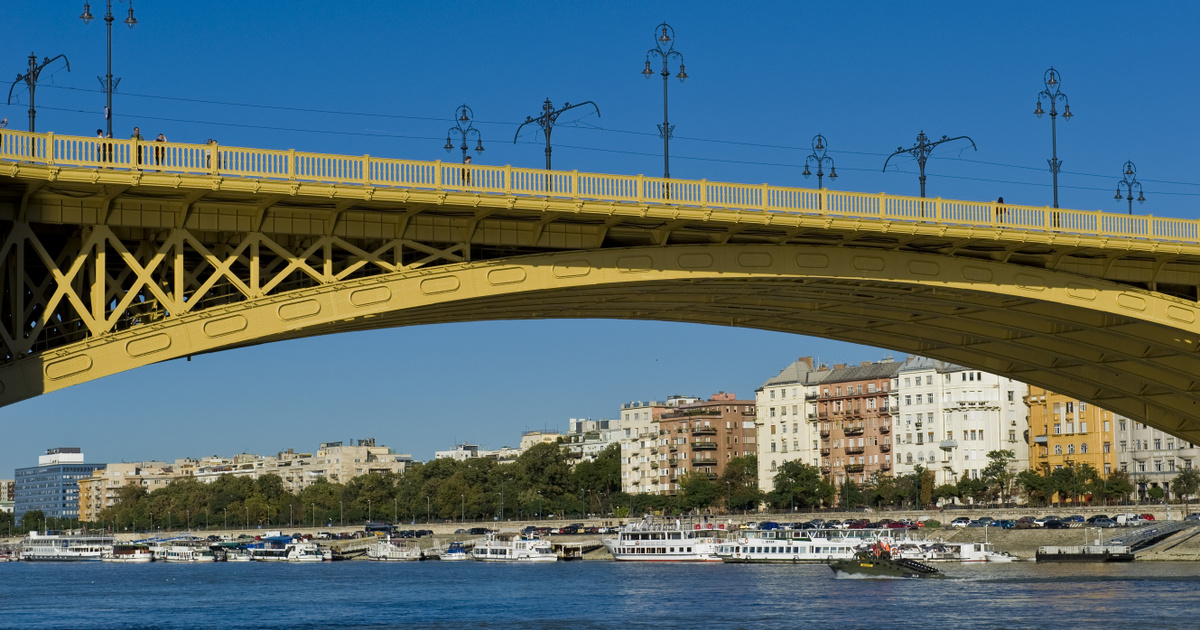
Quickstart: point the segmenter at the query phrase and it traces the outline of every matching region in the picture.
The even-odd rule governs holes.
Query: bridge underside
[[[139,173],[134,181],[128,173],[0,164],[0,405],[172,358],[306,336],[442,322],[550,318],[608,318],[689,322],[790,332],[876,346],[978,368],[1067,394],[1200,443],[1200,307],[1200,247],[918,222],[875,224],[852,218],[542,199],[448,191],[372,191],[328,185]]]

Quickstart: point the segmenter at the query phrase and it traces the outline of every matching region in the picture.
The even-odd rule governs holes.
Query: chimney
[[[805,357],[799,357],[797,361],[806,365],[809,370],[812,370],[814,365],[813,361],[814,361],[813,357],[809,356]]]

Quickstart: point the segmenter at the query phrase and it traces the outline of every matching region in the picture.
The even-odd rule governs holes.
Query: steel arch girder
[[[0,369],[0,406],[152,363],[240,346],[339,332],[439,322],[505,319],[596,317],[677,321],[776,330],[867,344],[937,358],[1015,378],[1086,400],[1200,444],[1200,308],[1194,303],[1093,278],[1009,264],[918,253],[815,246],[743,245],[694,245],[562,252],[398,271],[369,278],[337,282],[180,315],[24,357]]]

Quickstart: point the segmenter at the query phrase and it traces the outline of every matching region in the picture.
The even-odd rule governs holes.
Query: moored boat
[[[466,560],[470,557],[463,543],[457,541],[449,542],[448,547],[440,552],[439,556],[442,561],[453,561]]]
[[[114,545],[102,553],[101,559],[103,562],[126,563],[142,563],[154,561],[153,554],[149,545],[137,543],[119,543]]]
[[[325,560],[325,555],[316,543],[308,542],[297,542],[286,545],[287,555],[287,561],[292,562],[321,562]]]
[[[215,562],[216,558],[215,553],[207,547],[195,545],[173,545],[167,549],[166,562],[171,563],[186,563]]]
[[[858,548],[864,544],[880,539],[889,539],[894,530],[784,529],[782,528],[745,530],[717,546],[716,555],[725,563],[822,563],[853,558]]]
[[[1085,545],[1083,546],[1041,546],[1036,553],[1035,559],[1039,562],[1131,562],[1135,560],[1135,555],[1127,545]]]
[[[404,538],[391,538],[390,536],[379,540],[367,548],[367,555],[369,560],[378,561],[418,561],[422,559],[422,551],[416,543]]]
[[[686,523],[678,519],[665,522],[656,522],[651,519],[645,519],[639,522],[628,524],[619,529],[615,538],[604,538],[600,541],[616,561],[720,562],[721,558],[717,556],[717,547],[725,540],[731,530],[723,523],[706,522]]]
[[[115,538],[110,536],[78,535],[50,533],[40,534],[35,531],[27,535],[22,542],[21,559],[27,561],[99,561],[105,551],[115,543]]]
[[[497,562],[553,562],[559,560],[550,541],[533,536],[517,533],[489,533],[485,541],[475,545],[471,552],[471,558],[475,560]]]

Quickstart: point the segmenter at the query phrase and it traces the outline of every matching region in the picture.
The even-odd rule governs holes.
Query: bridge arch
[[[1200,387],[1200,328],[1197,303],[1097,278],[982,260],[908,251],[805,245],[665,245],[534,254],[413,269],[320,285],[172,317],[35,354],[0,368],[0,405],[150,364],[200,353],[337,332],[460,321],[553,318],[599,318],[673,321],[774,330],[864,344],[945,360],[1007,376],[1085,400],[1200,444]]]

